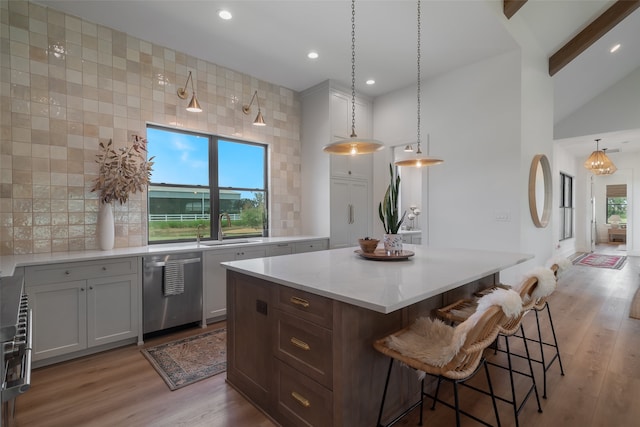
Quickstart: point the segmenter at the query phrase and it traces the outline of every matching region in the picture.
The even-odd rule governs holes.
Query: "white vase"
[[[403,244],[402,235],[398,234],[383,234],[383,242],[384,248],[386,253],[391,255],[401,253],[403,249]]]
[[[101,250],[109,250],[113,249],[115,240],[115,231],[113,211],[113,207],[111,203],[100,203],[100,207],[98,215],[97,228],[98,245]]]

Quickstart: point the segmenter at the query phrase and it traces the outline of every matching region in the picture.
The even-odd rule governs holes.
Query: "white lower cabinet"
[[[25,285],[33,310],[33,360],[37,361],[53,357],[65,355],[136,337],[139,331],[139,297],[140,293],[137,258],[131,258],[126,261],[84,262],[26,267],[25,272]],[[60,276],[70,278],[64,282]]]
[[[258,258],[267,256],[267,247],[258,247],[256,248],[239,248],[233,251],[227,250],[222,250],[206,251],[203,253],[205,318],[217,320],[226,316],[226,269],[220,265],[220,263],[230,261],[244,259]]]

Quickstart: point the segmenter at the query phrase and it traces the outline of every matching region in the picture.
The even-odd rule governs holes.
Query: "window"
[[[560,175],[560,197],[559,234],[560,232],[559,240],[565,240],[573,237],[573,177],[561,172]]]
[[[610,223],[627,224],[627,188],[626,184],[620,184],[618,185],[606,185],[606,197],[607,201],[606,210],[606,224]],[[613,215],[617,215],[620,219],[616,218],[613,221],[609,221]]]
[[[268,200],[267,181],[267,146],[263,145],[198,133],[147,126],[148,156],[155,157],[148,194],[149,243],[189,240],[194,240],[200,227],[202,238],[218,238],[220,228],[223,238],[249,237],[267,235]]]

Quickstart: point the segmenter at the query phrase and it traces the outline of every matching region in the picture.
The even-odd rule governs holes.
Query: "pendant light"
[[[394,165],[401,166],[422,167],[435,165],[443,163],[443,160],[423,155],[421,148],[421,72],[421,7],[420,0],[418,0],[417,3],[417,144],[416,155],[403,160],[397,160]],[[404,151],[408,151],[406,147]]]
[[[351,38],[352,42],[351,47],[351,73],[352,83],[351,87],[352,103],[352,115],[351,134],[350,138],[337,141],[323,147],[323,151],[331,154],[346,155],[355,155],[372,153],[380,150],[384,148],[384,144],[376,140],[368,139],[358,138],[355,131],[355,0],[352,0],[352,14],[351,21],[352,25]]]
[[[599,147],[599,143],[600,139],[595,139],[596,143],[596,151],[593,151],[589,157],[584,164],[585,168],[589,169],[593,174],[598,175],[608,175],[612,174],[617,171],[616,167],[613,163],[608,157],[605,152],[606,149],[600,150]]]

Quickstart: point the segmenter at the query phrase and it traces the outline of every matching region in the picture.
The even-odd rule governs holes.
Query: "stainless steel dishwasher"
[[[145,334],[191,323],[202,321],[203,314],[202,310],[203,304],[202,254],[199,252],[187,253],[156,255],[144,257],[143,295],[143,333]]]

